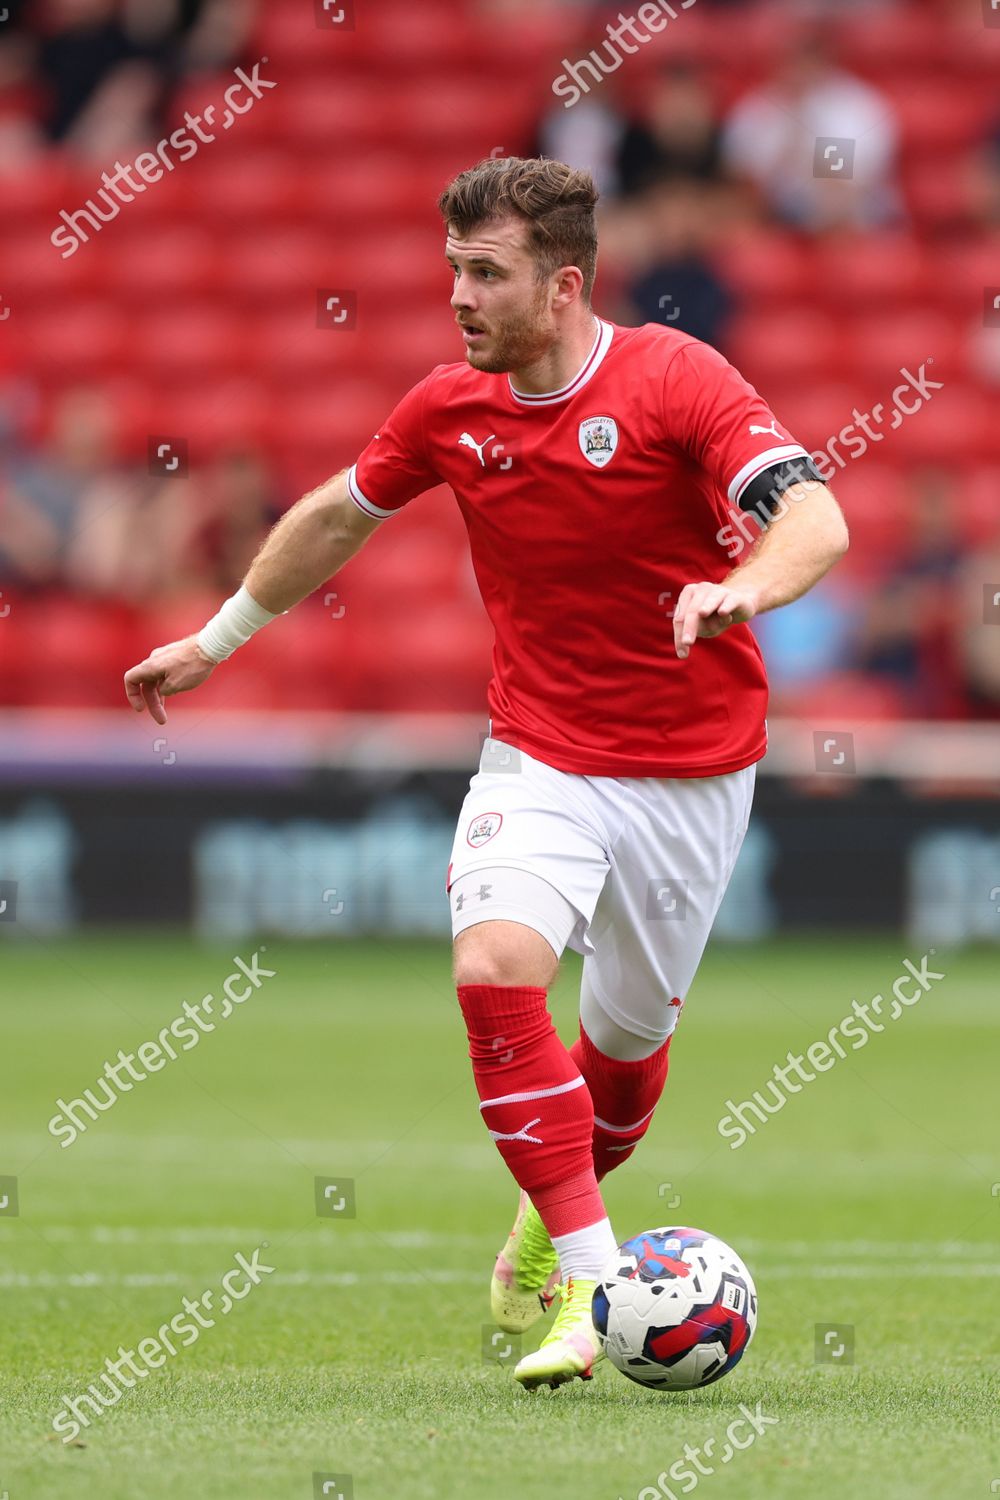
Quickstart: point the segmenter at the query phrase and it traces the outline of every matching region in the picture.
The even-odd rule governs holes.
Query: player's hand
[[[147,709],[155,723],[166,724],[166,714],[163,702],[164,697],[193,689],[205,681],[216,664],[198,649],[196,635],[155,649],[146,659],[124,673],[125,690],[130,704],[139,713]]]
[[[685,660],[697,638],[713,638],[734,624],[747,622],[759,611],[756,595],[748,588],[705,582],[686,584],[680,595],[674,615],[674,638],[677,658]]]

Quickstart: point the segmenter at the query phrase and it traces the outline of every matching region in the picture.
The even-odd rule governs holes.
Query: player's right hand
[[[192,636],[157,648],[143,661],[129,669],[124,675],[125,689],[129,702],[136,712],[147,710],[157,724],[166,724],[166,715],[163,699],[167,696],[191,690],[205,681],[217,664],[204,655],[197,646],[197,636]]]

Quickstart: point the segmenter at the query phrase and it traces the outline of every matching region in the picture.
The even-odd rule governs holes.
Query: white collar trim
[[[568,400],[590,381],[602,362],[610,346],[614,331],[612,325],[598,318],[598,329],[593,346],[584,364],[571,381],[556,391],[541,393],[521,393],[514,388],[509,375],[508,382],[510,392],[515,401],[526,406],[533,407],[559,403]]]

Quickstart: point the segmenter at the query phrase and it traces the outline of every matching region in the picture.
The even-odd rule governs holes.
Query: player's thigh
[[[457,976],[476,969],[476,978],[459,978],[459,982],[550,983],[566,943],[576,947],[596,905],[608,870],[607,835],[601,821],[599,804],[584,778],[571,777],[529,757],[492,740],[467,794],[458,820],[448,875]],[[534,965],[529,972],[547,977],[532,979],[508,977],[523,974],[526,960]],[[508,976],[493,981],[482,976],[492,972]]]
[[[611,868],[589,930],[595,952],[584,959],[584,984],[610,1018],[623,1028],[650,1041],[661,1041],[671,1034],[706,945],[745,836],[753,796],[754,766],[725,776],[629,783],[634,809],[626,830],[611,851]]]
[[[454,878],[450,889],[454,940],[454,975],[456,984],[523,985],[549,987],[555,976],[563,949],[581,921],[577,909],[554,885],[529,869],[504,866],[480,868]]]

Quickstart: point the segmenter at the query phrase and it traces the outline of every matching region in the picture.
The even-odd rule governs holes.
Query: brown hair
[[[489,221],[515,215],[529,225],[528,244],[535,258],[539,280],[544,280],[562,265],[575,265],[583,274],[583,298],[589,304],[596,271],[597,249],[595,213],[598,191],[590,174],[561,162],[544,158],[490,157],[458,175],[443,192],[437,204],[446,223],[461,237]]]

